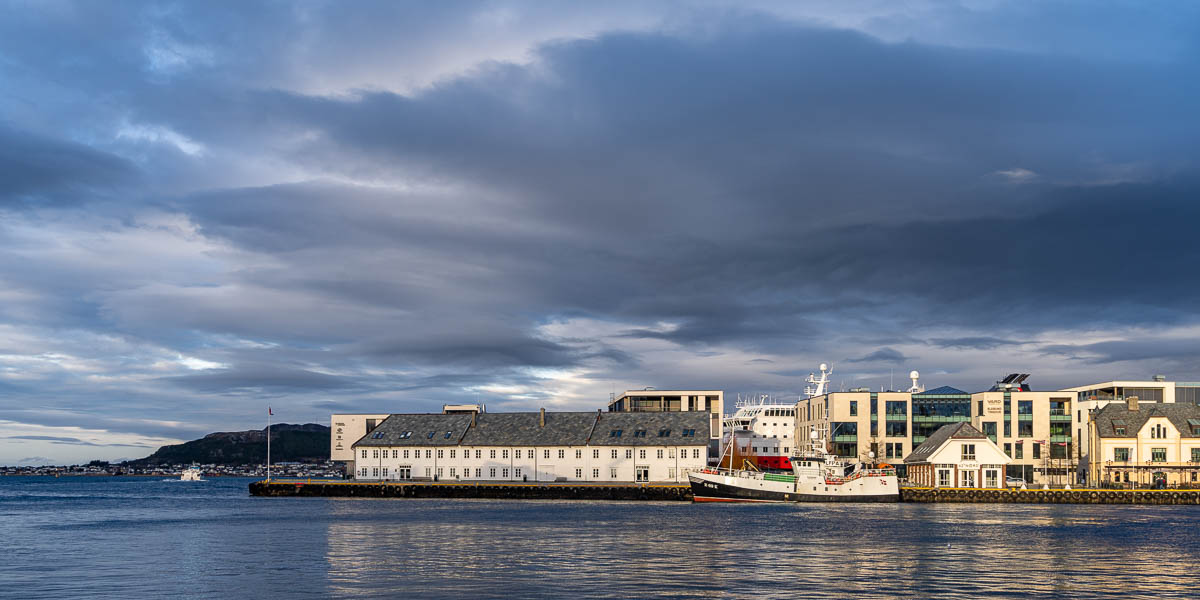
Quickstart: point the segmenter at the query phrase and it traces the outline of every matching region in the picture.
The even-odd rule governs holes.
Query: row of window
[[[1130,460],[1131,448],[1122,447],[1118,448],[1114,448],[1114,455],[1113,460],[1116,462],[1126,462]],[[1151,462],[1166,462],[1167,458],[1167,448],[1151,448]],[[1191,448],[1191,457],[1190,461],[1194,463],[1200,463],[1200,448]]]
[[[391,458],[395,459],[402,458],[406,459],[410,458],[410,449],[391,449]],[[676,448],[664,449],[660,448],[656,450],[658,459],[664,458],[664,450],[669,458],[676,458]],[[370,459],[388,458],[388,449],[372,449]],[[531,459],[535,458],[535,449],[524,449],[525,458]],[[513,458],[520,460],[523,456],[523,449],[513,449]],[[421,458],[422,449],[411,449],[411,458]],[[510,449],[500,449],[500,459],[508,459]],[[679,458],[687,458],[688,448],[679,448]],[[701,450],[697,448],[692,448],[692,458],[700,458]],[[434,450],[430,449],[424,449],[424,458],[432,458]],[[471,449],[463,449],[462,459],[470,459]],[[497,459],[497,449],[489,449],[489,459]],[[583,449],[575,449],[575,459],[583,459]],[[445,449],[437,449],[436,454],[439,459],[445,458]],[[601,450],[593,448],[592,459],[599,459]],[[562,459],[566,457],[564,449],[557,449],[557,458]],[[543,459],[551,459],[551,449],[544,449]],[[474,453],[474,459],[482,459],[482,450],[476,449]],[[449,452],[449,458],[456,459],[457,449],[451,448]],[[625,449],[625,458],[632,458],[633,449]],[[639,449],[639,458],[646,458],[647,449]],[[368,449],[361,449],[361,458],[368,459]],[[618,458],[618,449],[611,449],[611,458]]]
[[[410,479],[414,476],[410,466],[401,466],[390,472],[388,467],[363,467],[359,469],[359,477],[383,478]],[[461,468],[461,474],[457,467],[448,467],[449,478],[470,478],[472,470],[467,467]],[[509,478],[510,468],[488,468],[488,478],[497,478],[497,472],[504,479]],[[638,467],[638,480],[646,480],[649,467]],[[513,468],[512,473],[513,478],[521,478],[525,476],[520,468]],[[615,480],[618,476],[618,468],[609,468],[609,478]],[[600,479],[601,469],[595,468],[591,469],[592,479]],[[667,474],[668,479],[676,479],[676,468],[670,467]],[[474,478],[483,478],[483,468],[474,468]],[[434,476],[433,467],[425,467],[425,477],[430,478]],[[583,478],[583,468],[575,468],[575,476],[578,480]],[[445,468],[439,466],[436,470],[436,475],[439,479],[444,476]]]

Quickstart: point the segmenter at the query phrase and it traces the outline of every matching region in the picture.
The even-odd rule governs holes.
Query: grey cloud
[[[885,347],[871,353],[865,356],[847,359],[846,362],[855,363],[889,362],[898,364],[911,361],[912,357],[906,356],[902,353],[894,349]]]
[[[1003,346],[1017,345],[1029,342],[1022,342],[988,336],[967,336],[969,337],[947,338],[933,338],[929,340],[932,344],[943,348],[964,349],[988,350]]]
[[[133,164],[123,158],[76,143],[53,139],[6,127],[0,122],[0,207],[18,205],[33,205],[44,202],[57,203],[86,201],[110,192],[118,185],[132,183],[138,172]]]

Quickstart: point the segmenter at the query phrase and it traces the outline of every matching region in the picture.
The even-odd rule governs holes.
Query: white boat
[[[193,481],[200,482],[205,480],[201,478],[202,470],[198,467],[193,466],[183,470],[180,479],[182,481]]]
[[[823,428],[812,427],[809,447],[790,456],[791,474],[763,472],[752,470],[709,468],[689,473],[694,502],[899,502],[899,485],[895,470],[890,467],[877,468],[858,462],[849,462],[827,452]]]
[[[754,400],[739,400],[735,405],[736,410],[734,414],[723,419],[723,428],[726,433],[722,455],[751,456],[754,464],[761,469],[789,471],[793,468],[789,458],[805,441],[793,439],[796,423],[795,403],[787,404],[778,402],[764,395]],[[826,364],[820,364],[820,378],[810,373],[807,380],[808,385],[805,390],[806,397],[815,397],[826,393],[832,369]],[[737,453],[728,451],[731,444],[737,444]]]

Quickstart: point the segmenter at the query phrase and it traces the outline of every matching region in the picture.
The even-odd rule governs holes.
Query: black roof
[[[968,393],[950,386],[942,386],[940,387],[913,394],[913,396],[930,395],[969,395]]]
[[[923,442],[904,458],[903,462],[907,464],[924,462],[931,454],[951,439],[989,439],[984,434],[967,422],[961,422],[944,425],[935,431]]]
[[[632,412],[628,413],[572,412],[546,412],[544,427],[541,412],[501,413],[484,413],[470,414],[393,414],[351,446],[584,446],[664,446],[709,444],[709,413],[700,411],[686,412]]]
[[[1097,428],[1098,435],[1103,438],[1135,437],[1151,417],[1163,417],[1168,419],[1184,438],[1195,438],[1200,436],[1193,434],[1193,426],[1188,420],[1200,420],[1200,407],[1189,403],[1140,403],[1138,410],[1130,410],[1125,402],[1113,402],[1100,409],[1092,419]],[[1113,426],[1125,427],[1125,435],[1117,435]]]

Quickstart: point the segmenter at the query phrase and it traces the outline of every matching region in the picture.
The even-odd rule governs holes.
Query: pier
[[[536,499],[579,500],[660,501],[692,501],[690,485],[673,483],[615,484],[484,482],[361,482],[330,480],[273,480],[252,482],[249,486],[251,496],[292,497],[428,498]]]
[[[1036,504],[1153,504],[1157,505],[1200,504],[1200,490],[1162,490],[1062,489],[980,489],[924,488],[901,488],[901,502],[948,503],[1013,503]]]
[[[643,501],[692,501],[690,486],[672,483],[612,484],[489,482],[362,482],[321,479],[254,481],[249,486],[250,495],[268,497],[434,498],[527,499]],[[901,489],[901,501],[919,503],[980,503],[1200,505],[1200,490],[1160,490],[1052,489],[1048,490],[923,488],[907,487]]]

